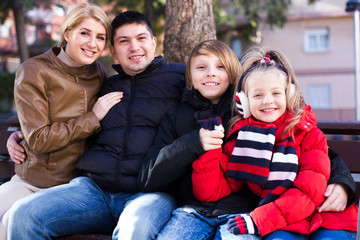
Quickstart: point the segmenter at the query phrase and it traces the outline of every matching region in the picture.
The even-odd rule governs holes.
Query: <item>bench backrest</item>
[[[339,153],[347,165],[357,185],[357,189],[358,189],[360,189],[360,122],[349,122],[327,121],[318,121],[318,127],[326,134],[328,142],[329,147]],[[12,132],[16,130],[20,126],[17,119],[15,116],[0,124],[0,156],[3,157],[7,155],[6,143],[7,139]],[[6,176],[12,172],[12,168],[7,167],[8,163],[0,160],[0,177],[5,175]],[[357,201],[358,201],[360,194],[359,190],[357,192]]]
[[[326,134],[328,142],[329,147],[339,153],[348,167],[356,183],[357,187],[357,193],[356,199],[358,204],[360,193],[359,191],[360,187],[360,122],[346,122],[324,121],[318,121],[318,127]]]

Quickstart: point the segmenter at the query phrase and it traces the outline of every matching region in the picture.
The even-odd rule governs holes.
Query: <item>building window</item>
[[[331,107],[331,102],[330,85],[328,84],[319,84],[315,85],[308,85],[307,88],[307,94],[306,103],[310,105],[313,109],[330,109]]]
[[[330,40],[329,29],[327,28],[320,28],[318,29],[310,29],[305,31],[304,42],[305,42],[304,47],[304,51],[307,52],[325,52],[330,50]]]
[[[236,38],[232,39],[231,43],[231,47],[234,52],[239,59],[241,59],[242,55],[242,43],[240,38]]]
[[[53,6],[52,10],[55,15],[57,16],[64,17],[66,14],[64,10],[64,7],[62,5],[54,3],[56,4],[54,5]]]
[[[26,40],[27,45],[32,45],[36,40],[36,26],[32,25],[27,25],[25,30]]]
[[[11,21],[5,21],[4,24],[0,24],[0,37],[7,38],[11,37],[10,36],[10,34],[12,23]]]

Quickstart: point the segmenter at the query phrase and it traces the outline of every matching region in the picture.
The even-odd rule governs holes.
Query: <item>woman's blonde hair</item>
[[[77,27],[81,23],[86,19],[91,18],[95,19],[97,21],[102,24],[106,31],[106,39],[109,39],[110,31],[110,22],[106,14],[103,9],[96,5],[95,4],[83,2],[70,11],[70,12],[65,18],[60,28],[60,38],[58,43],[58,47],[62,47],[66,45],[65,34],[66,32],[71,31]]]
[[[292,67],[289,61],[286,56],[282,53],[276,50],[270,49],[264,49],[257,47],[250,47],[245,53],[241,61],[242,66],[246,69],[241,77],[241,86],[237,85],[236,92],[244,91],[247,96],[247,82],[252,73],[257,72],[274,71],[278,71],[281,75],[285,77],[286,81],[286,95],[287,109],[294,114],[290,124],[286,127],[285,131],[289,131],[293,135],[292,129],[297,123],[302,115],[303,111],[304,104],[304,100],[300,94],[299,85]],[[233,105],[233,109],[236,114],[236,116],[230,121],[230,125],[233,126],[237,120],[242,119],[236,107],[235,100],[235,95],[234,93]],[[266,64],[260,63],[261,60],[268,57],[270,61],[274,61]]]
[[[238,80],[243,70],[239,60],[236,55],[228,45],[218,40],[206,40],[197,44],[192,51],[188,59],[186,67],[186,71],[185,75],[186,85],[189,90],[193,89],[193,85],[191,75],[191,70],[190,72],[192,62],[195,57],[202,55],[206,55],[213,54],[218,57],[224,66],[226,72],[227,72],[230,84],[235,84]]]

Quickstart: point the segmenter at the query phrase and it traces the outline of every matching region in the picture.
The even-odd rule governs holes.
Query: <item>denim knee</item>
[[[139,193],[133,196],[126,204],[123,211],[120,216],[118,224],[115,229],[113,235],[113,239],[118,239],[118,236],[121,236],[121,239],[154,239],[157,234],[168,221],[175,206],[175,201],[170,195],[163,193]]]
[[[9,235],[12,232],[26,232],[26,231],[31,229],[32,228],[30,223],[32,223],[36,217],[34,214],[31,214],[31,210],[32,208],[31,203],[28,199],[30,196],[23,198],[15,202],[9,211],[8,228]]]

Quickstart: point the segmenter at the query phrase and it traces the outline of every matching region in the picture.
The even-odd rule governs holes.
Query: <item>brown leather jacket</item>
[[[84,67],[70,67],[61,62],[57,57],[61,48],[54,47],[45,53],[30,59],[21,64],[16,74],[14,95],[17,113],[25,139],[21,143],[26,153],[26,160],[20,165],[15,165],[15,171],[18,176],[38,187],[44,188],[66,183],[78,175],[75,168],[78,158],[86,148],[86,139],[100,129],[100,124],[92,109],[107,73],[99,61]]]

